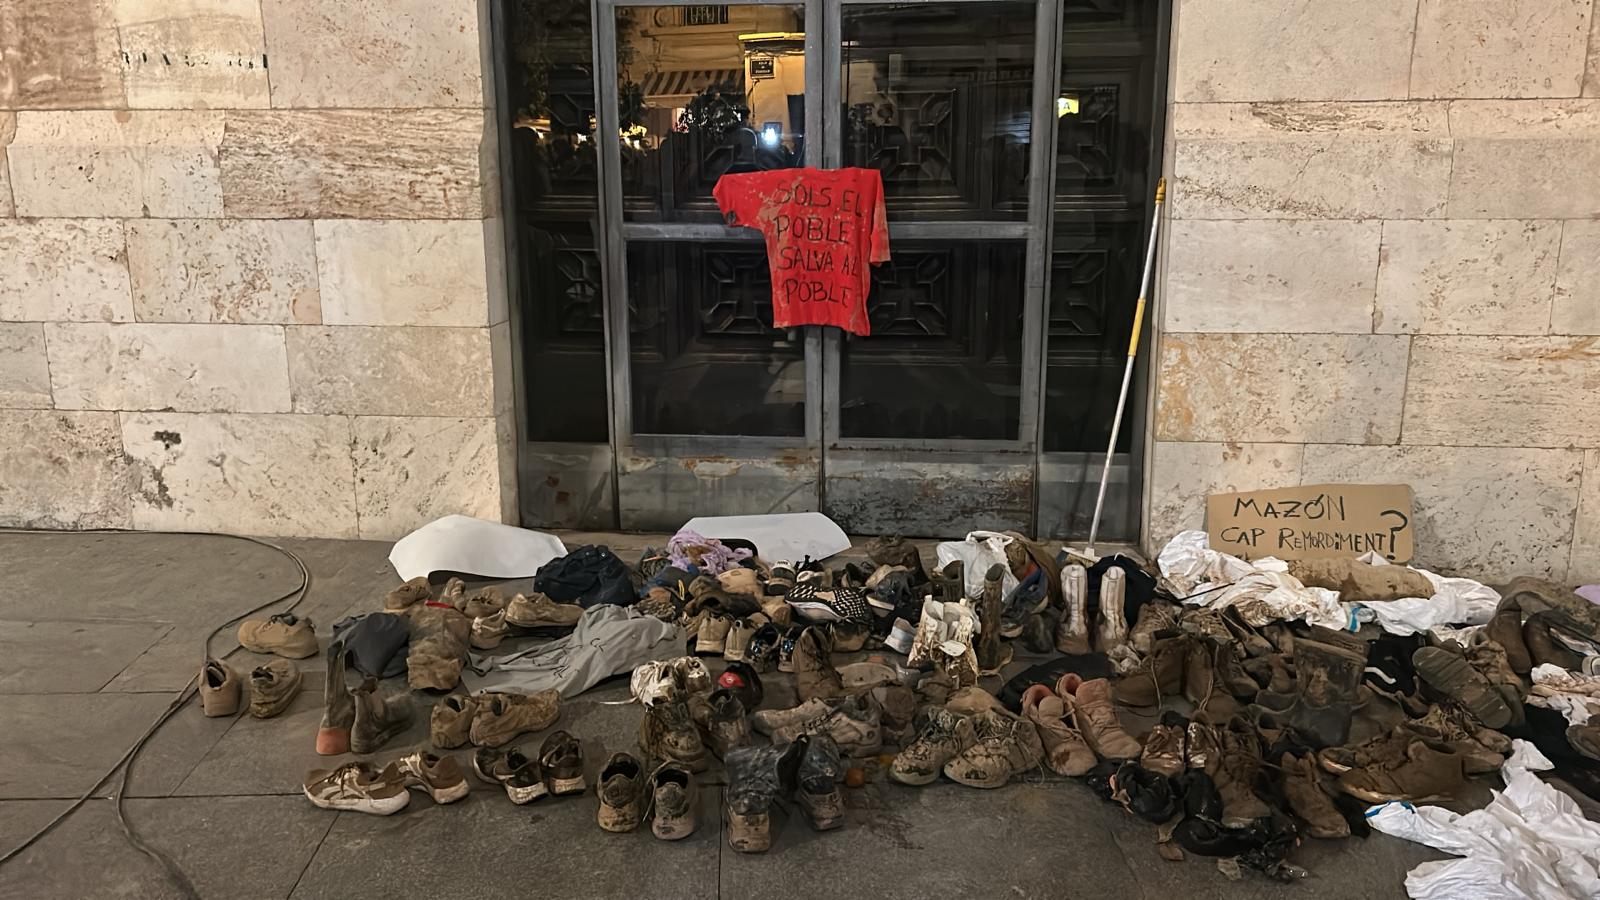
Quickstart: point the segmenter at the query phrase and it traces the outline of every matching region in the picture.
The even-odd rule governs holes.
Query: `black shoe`
[[[800,809],[814,829],[820,831],[836,828],[843,824],[844,802],[839,783],[843,775],[839,749],[833,738],[826,734],[816,733],[803,738],[805,748],[801,756],[797,775],[798,785],[796,797]]]
[[[742,747],[730,752],[724,761],[728,784],[725,790],[725,811],[729,846],[739,852],[765,852],[771,845],[771,811],[778,799],[789,795],[795,788],[799,760],[805,746],[801,743],[780,746]]]
[[[1032,575],[1012,589],[1003,602],[1001,620],[1001,636],[1007,638],[1016,638],[1022,633],[1031,617],[1044,611],[1049,605],[1048,581],[1042,568],[1036,566]]]
[[[760,679],[754,668],[746,662],[731,662],[717,680],[717,687],[730,690],[736,693],[746,712],[754,711],[759,707],[764,695],[764,690]]]
[[[748,663],[758,672],[769,672],[777,665],[780,645],[783,638],[782,632],[770,622],[757,629],[751,637],[744,652],[744,661]]]

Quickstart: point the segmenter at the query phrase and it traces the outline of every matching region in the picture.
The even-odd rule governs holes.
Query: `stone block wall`
[[[1147,542],[1157,548],[1178,530],[1202,524],[1204,493],[1324,481],[1409,482],[1415,487],[1418,562],[1499,581],[1517,573],[1600,581],[1600,11],[1591,0],[1180,0],[1176,14],[1168,144],[1172,212],[1164,252]]]
[[[74,528],[127,527],[385,539],[452,511],[508,520],[515,512],[509,332],[497,196],[496,142],[485,50],[486,0],[0,0],[0,524]]]

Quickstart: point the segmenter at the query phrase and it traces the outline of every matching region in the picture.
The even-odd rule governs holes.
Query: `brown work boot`
[[[917,786],[929,784],[938,779],[945,764],[959,755],[975,743],[976,739],[972,718],[937,707],[929,711],[926,723],[914,741],[897,754],[889,769],[889,778],[902,784]]]
[[[1065,702],[1048,686],[1035,684],[1024,692],[1021,703],[1023,716],[1034,724],[1044,749],[1046,761],[1051,769],[1058,774],[1071,777],[1083,776],[1098,762],[1080,732],[1065,720],[1067,709]]]
[[[1060,576],[1063,602],[1063,612],[1054,636],[1056,649],[1067,655],[1084,655],[1092,652],[1087,613],[1087,570],[1081,565],[1073,563],[1062,568]]]
[[[384,606],[385,611],[396,612],[404,610],[413,605],[427,601],[430,596],[430,588],[428,580],[425,576],[418,576],[407,581],[389,591],[385,597]]]
[[[409,725],[410,718],[409,699],[402,695],[386,697],[379,695],[377,680],[369,677],[351,692],[355,710],[350,740],[350,751],[359,754],[373,753]]]
[[[1100,652],[1107,653],[1125,644],[1128,638],[1128,627],[1126,619],[1126,573],[1122,568],[1112,567],[1104,572],[1101,581],[1095,631],[1095,649]]]
[[[1283,776],[1284,793],[1291,810],[1307,824],[1306,832],[1312,837],[1328,839],[1346,838],[1350,835],[1349,825],[1320,784],[1317,767],[1310,754],[1300,758],[1286,752],[1281,756],[1280,766]]]
[[[238,712],[241,698],[241,680],[237,672],[221,660],[207,657],[199,677],[199,692],[203,714],[207,717],[218,717],[234,715]]]
[[[297,666],[285,659],[277,659],[252,669],[250,676],[250,714],[257,718],[269,718],[280,714],[287,708],[301,689],[303,677]]]
[[[309,618],[298,617],[292,613],[281,613],[264,620],[249,620],[240,624],[238,631],[238,641],[243,648],[252,652],[277,655],[289,659],[300,659],[314,655],[318,649],[313,623]]]
[[[1136,622],[1129,633],[1128,643],[1140,654],[1148,656],[1158,633],[1176,628],[1178,608],[1176,605],[1157,599],[1151,599],[1141,607]]]
[[[327,650],[323,710],[315,745],[317,753],[321,755],[338,755],[349,751],[350,735],[355,713],[354,702],[346,681],[346,652],[344,643],[340,641],[331,645]]]
[[[943,769],[945,776],[965,786],[990,789],[1004,786],[1012,776],[1029,771],[1041,763],[1044,752],[1037,730],[1031,721],[1003,711],[990,711],[977,716],[974,723],[976,743],[946,763]]]
[[[1164,699],[1179,696],[1183,691],[1187,657],[1194,639],[1183,634],[1171,634],[1155,638],[1143,668],[1118,681],[1114,691],[1117,702],[1132,706],[1147,707],[1159,705]]]
[[[576,604],[557,603],[543,593],[536,592],[531,595],[516,594],[505,607],[505,620],[508,624],[523,628],[566,628],[575,626],[583,613],[583,608]]]
[[[841,677],[831,663],[832,639],[825,629],[810,626],[804,630],[797,642],[793,657],[796,691],[797,695],[802,701],[818,698],[838,697],[844,693]]]
[[[980,631],[974,647],[977,657],[977,663],[981,673],[995,673],[1010,660],[1012,654],[1010,648],[1001,642],[1001,621],[1004,596],[1003,579],[1006,573],[1006,567],[996,563],[986,572],[982,599],[978,605]]]
[[[1137,760],[1142,749],[1139,743],[1122,728],[1111,695],[1110,683],[1102,678],[1083,682],[1070,698],[1063,697],[1073,714],[1074,722],[1090,748],[1101,759]]]
[[[1184,748],[1186,734],[1189,723],[1177,712],[1168,710],[1146,736],[1139,760],[1140,767],[1169,777],[1175,777],[1183,772],[1186,767]]]
[[[1221,732],[1223,749],[1219,768],[1212,778],[1223,801],[1222,826],[1230,828],[1246,828],[1257,819],[1271,815],[1271,810],[1255,792],[1254,783],[1262,762],[1259,739],[1249,723],[1235,716]]]
[[[1407,743],[1402,755],[1348,771],[1339,776],[1338,784],[1342,791],[1370,803],[1380,803],[1395,800],[1425,801],[1449,798],[1465,783],[1465,775],[1462,758],[1446,746],[1416,738]]]
[[[704,740],[695,724],[686,697],[675,697],[661,700],[646,708],[640,724],[638,741],[641,749],[647,757],[676,762],[694,772],[704,771],[709,765],[709,756]]]
[[[469,696],[451,694],[441,699],[434,707],[430,716],[430,739],[433,746],[442,749],[453,749],[469,743],[471,727],[478,708],[477,700]]]
[[[470,729],[470,740],[478,746],[497,747],[504,745],[520,734],[545,730],[559,718],[560,704],[559,692],[551,688],[529,695],[509,693],[485,692],[475,696],[477,707]]]
[[[774,743],[792,743],[803,735],[827,734],[846,757],[861,758],[877,754],[882,748],[881,725],[881,710],[875,698],[869,693],[822,701],[827,711],[814,714],[803,719],[794,720],[772,730]]]
[[[1461,652],[1441,647],[1421,647],[1413,653],[1412,662],[1419,676],[1439,693],[1460,703],[1487,726],[1498,729],[1508,726],[1514,718],[1513,711],[1505,696],[1487,677],[1472,666]]]
[[[1553,621],[1542,612],[1529,617],[1523,626],[1523,638],[1532,666],[1551,664],[1570,671],[1578,671],[1581,666],[1581,657],[1566,646],[1552,633]]]
[[[625,752],[617,752],[612,755],[600,772],[598,789],[599,803],[597,819],[600,828],[608,832],[621,833],[633,831],[643,820],[646,808],[645,787],[645,772],[637,759]]]
[[[1513,597],[1501,600],[1493,616],[1483,629],[1483,635],[1501,645],[1504,649],[1509,667],[1519,675],[1527,675],[1533,666],[1523,633],[1522,611],[1519,603]]]

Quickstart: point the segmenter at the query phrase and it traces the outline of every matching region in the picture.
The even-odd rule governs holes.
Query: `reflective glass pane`
[[[846,5],[842,13],[842,96],[845,117],[841,132],[844,165],[873,168],[882,172],[890,219],[953,219],[1016,220],[1026,218],[1034,43],[1034,3],[1009,1],[979,3]]]
[[[866,338],[845,338],[841,346],[840,429],[841,437],[941,439],[1013,439],[1017,438],[1021,368],[1025,243],[1020,241],[902,241],[895,244],[891,262],[873,267],[873,283],[868,305],[872,334]]]
[[[634,431],[638,433],[803,436],[805,432],[805,373],[802,331],[772,329],[771,282],[764,243],[759,241],[702,242],[632,242],[628,247],[629,303]]]
[[[724,173],[803,166],[805,113],[804,5],[623,6],[616,10],[621,165],[627,219],[638,221],[720,222],[710,191]]]

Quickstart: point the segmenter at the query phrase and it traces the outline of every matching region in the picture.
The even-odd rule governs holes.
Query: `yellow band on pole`
[[[1130,359],[1135,358],[1141,334],[1142,325],[1146,304],[1146,298],[1142,296],[1137,300],[1132,332],[1129,343],[1127,355]]]

